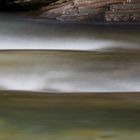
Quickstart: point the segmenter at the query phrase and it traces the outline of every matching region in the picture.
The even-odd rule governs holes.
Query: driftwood
[[[95,0],[59,0],[59,1],[48,6],[42,8],[41,11],[40,17],[47,18],[51,18],[63,21],[78,21],[97,20],[116,21],[139,21],[140,19],[140,1],[138,0]]]

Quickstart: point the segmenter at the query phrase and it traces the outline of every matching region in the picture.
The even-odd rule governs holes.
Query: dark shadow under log
[[[3,11],[15,12],[28,11],[37,10],[42,7],[50,4],[53,2],[55,2],[58,0],[0,0],[0,10]]]

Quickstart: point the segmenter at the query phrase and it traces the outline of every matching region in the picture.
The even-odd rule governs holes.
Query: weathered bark
[[[91,21],[98,20],[110,22],[115,21],[115,22],[126,21],[124,22],[131,21],[140,21],[140,0],[0,0],[0,10],[17,11],[31,11],[26,15],[30,15],[38,16],[42,18],[49,18],[58,20],[63,21],[86,21],[93,20]]]
[[[53,18],[63,21],[64,19],[64,21],[68,20],[69,21],[74,21],[72,20],[77,21],[86,20],[97,19],[95,20],[103,18],[103,14],[106,8],[107,7],[103,7],[93,8],[89,6],[85,6],[84,8],[81,4],[81,7],[78,7],[77,3],[76,3],[73,1],[62,1],[64,0],[60,1],[44,8],[42,8],[42,14],[40,16],[42,17]]]
[[[110,10],[106,12],[105,17],[107,22],[108,21],[140,21],[140,3],[134,4],[136,3],[131,3],[133,4],[124,4],[126,5],[119,4],[111,5]]]
[[[41,13],[40,17],[47,18],[52,18],[63,21],[78,21],[97,20],[116,21],[139,21],[140,17],[140,1],[138,0],[114,0],[60,0],[57,2],[52,4],[41,9]]]

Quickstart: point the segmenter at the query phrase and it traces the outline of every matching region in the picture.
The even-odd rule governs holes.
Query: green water
[[[110,140],[136,140],[140,138],[140,113],[136,111],[119,110],[117,111],[104,110],[88,111],[60,111],[62,110],[54,111],[48,111],[44,109],[32,109],[28,110],[20,109],[20,110],[17,109],[13,110],[7,110],[1,111],[0,116],[0,138],[3,140],[16,140],[21,139],[19,140],[26,139],[28,140],[33,139],[37,140],[39,139],[46,140],[44,139],[55,140],[68,140],[66,139],[73,140],[71,139],[78,140],[76,139],[83,140],[105,139]]]
[[[21,93],[17,92],[18,94],[14,95],[11,93],[9,91],[7,95],[6,91],[4,97],[2,95],[0,101],[0,139],[3,140],[41,140],[78,140],[130,140],[138,140],[140,137],[140,112],[139,108],[140,106],[139,97],[139,93],[136,97],[126,95],[120,94],[119,97],[111,97],[113,101],[111,101],[109,96],[106,98],[102,96],[98,98],[90,96],[88,98],[86,95],[80,96],[81,95],[74,96],[57,94],[50,96],[36,96],[36,93],[23,95],[17,95]],[[121,95],[124,97],[121,99]]]

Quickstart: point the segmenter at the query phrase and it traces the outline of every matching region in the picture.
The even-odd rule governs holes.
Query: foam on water
[[[128,49],[132,49],[132,45],[134,50],[135,49],[139,49],[140,40],[139,39],[139,32],[136,30],[129,30],[127,29],[123,30],[122,28],[118,29],[114,29],[110,28],[86,26],[70,25],[65,25],[50,23],[47,21],[42,21],[30,20],[27,18],[23,18],[11,15],[0,14],[0,19],[1,17],[0,24],[0,49],[40,49],[61,50],[91,50],[89,51],[95,50],[102,51],[106,49],[115,49],[119,47],[119,48]]]
[[[14,75],[12,79],[10,76],[8,77],[1,78],[0,83],[1,89],[14,90],[21,90],[40,91],[48,91],[67,92],[135,92],[133,91],[137,92],[140,91],[140,86],[139,88],[140,81],[130,80],[131,79],[126,79],[123,81],[119,80],[115,80],[105,77],[103,77],[99,79],[99,75],[93,76],[89,78],[87,74],[83,77],[78,77],[80,76],[75,77],[75,79],[71,79],[72,75],[68,76],[67,76],[63,79],[61,76],[59,80],[54,76],[50,77],[52,78],[44,77],[37,77],[35,74],[33,77],[33,75],[28,78],[27,75],[21,76],[20,78],[15,75]]]

